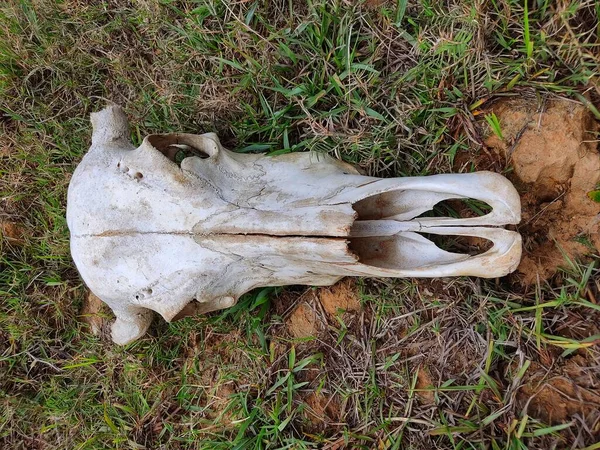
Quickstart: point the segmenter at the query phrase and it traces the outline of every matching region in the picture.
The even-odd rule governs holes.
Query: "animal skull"
[[[499,227],[520,221],[520,198],[509,180],[490,172],[382,179],[360,175],[353,167],[326,155],[311,153],[294,153],[278,156],[234,153],[223,148],[215,134],[192,135],[179,133],[147,136],[137,149],[128,141],[128,120],[119,106],[112,106],[92,115],[92,146],[73,174],[68,191],[67,222],[70,230],[72,256],[82,277],[91,290],[112,308],[117,318],[112,327],[112,339],[119,344],[130,343],[146,332],[155,310],[168,321],[183,313],[204,313],[232,306],[242,294],[256,287],[297,284],[330,285],[345,276],[406,277],[438,277],[468,275],[497,278],[515,270],[521,255],[521,235]],[[489,203],[493,210],[480,218],[418,217],[442,200],[472,198]],[[490,240],[494,247],[477,256],[444,251],[420,234],[474,236]],[[182,153],[190,155],[178,162]]]

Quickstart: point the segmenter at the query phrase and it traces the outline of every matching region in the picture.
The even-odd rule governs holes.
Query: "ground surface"
[[[593,1],[530,1],[526,11],[521,1],[283,1],[141,1],[9,1],[0,8],[0,445],[5,449],[309,448],[593,448],[600,439],[600,285],[598,268],[598,131],[600,89],[598,83],[599,6]],[[106,335],[111,314],[85,290],[69,257],[64,197],[70,174],[90,143],[89,114],[111,100],[124,106],[131,120],[134,142],[153,131],[217,132],[227,147],[244,151],[320,151],[357,164],[370,175],[401,176],[483,169],[505,173],[522,193],[525,255],[517,273],[503,279],[348,280],[328,289],[294,288],[251,292],[234,308],[205,317],[190,317],[170,325],[158,320],[147,337],[123,349],[112,344]],[[475,252],[484,244],[470,241],[453,244]],[[463,205],[448,205],[460,214],[473,213]]]

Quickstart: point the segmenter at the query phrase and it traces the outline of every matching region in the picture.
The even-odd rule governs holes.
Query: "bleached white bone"
[[[520,222],[520,200],[512,184],[502,176],[489,172],[386,179],[362,176],[351,166],[322,154],[301,153],[273,156],[234,153],[223,148],[215,134],[193,135],[179,133],[147,136],[137,149],[128,140],[128,124],[122,109],[113,105],[92,116],[92,146],[75,171],[69,185],[67,215],[73,258],[87,286],[112,308],[117,318],[112,329],[113,340],[121,345],[133,341],[146,332],[155,310],[169,321],[183,313],[203,313],[232,306],[242,294],[256,287],[296,284],[331,285],[344,276],[410,277],[436,277],[466,275],[497,278],[514,270],[521,258],[520,234],[499,227]],[[419,217],[442,200],[474,198],[492,206],[491,213],[475,218]],[[443,250],[419,233],[481,237],[494,243],[485,253],[473,256]]]

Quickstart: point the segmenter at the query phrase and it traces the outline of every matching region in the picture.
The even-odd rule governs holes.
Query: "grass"
[[[506,280],[365,280],[360,283],[363,313],[331,321],[316,339],[291,339],[284,329],[290,306],[303,290],[253,292],[231,310],[169,324],[155,323],[149,336],[123,349],[90,333],[78,314],[86,292],[70,259],[64,205],[69,176],[90,144],[89,114],[111,100],[124,106],[133,124],[132,138],[137,144],[148,132],[217,132],[227,147],[247,152],[320,151],[360,165],[369,175],[406,176],[452,171],[456,154],[479,155],[486,128],[478,115],[494,96],[561,96],[582,100],[597,115],[599,8],[593,1],[364,1],[160,1],[104,2],[23,0],[6,3],[0,8],[0,220],[17,224],[22,237],[0,240],[0,441],[3,449],[276,448],[483,448],[504,449],[593,444],[598,434],[581,420],[550,426],[516,400],[517,390],[543,362],[586,352],[597,359],[597,337],[583,328],[599,309],[587,293],[598,283],[598,268],[573,261],[553,282],[522,290]],[[329,400],[333,413],[315,411],[321,419],[311,422],[309,394]],[[560,324],[567,321],[574,330],[567,336]]]

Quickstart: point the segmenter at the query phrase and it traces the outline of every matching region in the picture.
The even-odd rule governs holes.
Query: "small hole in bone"
[[[143,178],[143,174],[139,172],[136,172],[134,176],[135,179],[138,180],[142,179]]]

